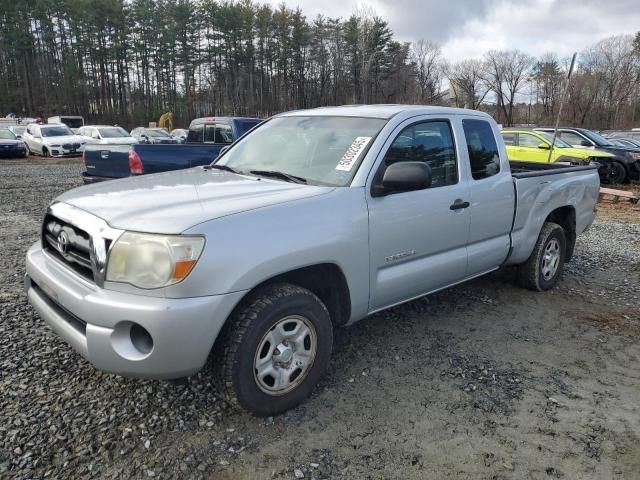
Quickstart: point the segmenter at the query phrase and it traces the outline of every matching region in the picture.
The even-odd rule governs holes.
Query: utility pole
[[[551,147],[550,146],[547,163],[550,163],[557,136],[557,132],[563,109],[569,85],[573,71],[577,54],[577,52],[574,52],[571,62],[561,98],[558,113],[556,120]]]

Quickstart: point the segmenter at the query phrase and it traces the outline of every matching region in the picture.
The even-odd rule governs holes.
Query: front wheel
[[[617,184],[621,184],[625,182],[627,176],[625,167],[620,163],[615,161],[610,164],[608,173],[608,177],[609,183]]]
[[[566,238],[564,230],[560,225],[552,222],[546,222],[542,228],[532,253],[525,263],[518,266],[518,280],[521,286],[536,291],[541,291],[548,290],[555,286],[561,275],[566,256]]]
[[[273,284],[252,294],[232,315],[222,337],[223,349],[219,367],[225,395],[229,403],[241,406],[258,416],[270,416],[281,413],[301,403],[310,393],[328,367],[333,341],[332,323],[327,308],[317,296],[308,290],[292,284]]]

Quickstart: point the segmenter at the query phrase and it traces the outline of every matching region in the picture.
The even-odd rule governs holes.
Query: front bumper
[[[3,147],[5,148],[0,148],[0,157],[6,158],[10,158],[23,157],[27,155],[27,151],[26,148],[13,148]]]
[[[55,148],[53,146],[49,153],[51,157],[61,158],[66,157],[77,157],[82,156],[82,149],[75,150],[69,151],[71,150],[66,150],[62,148]]]
[[[80,277],[43,251],[38,241],[27,253],[25,288],[30,303],[49,326],[78,352],[100,370],[130,377],[153,378],[180,378],[195,373],[203,367],[219,332],[227,318],[245,292],[236,292],[224,295],[177,299],[144,296],[102,289]],[[153,340],[150,351],[140,351],[135,341],[134,324],[143,327]]]

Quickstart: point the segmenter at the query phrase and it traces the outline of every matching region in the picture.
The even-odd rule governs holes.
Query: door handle
[[[462,201],[461,199],[457,199],[450,207],[450,210],[458,210],[468,208],[470,205],[470,203],[466,201]]]

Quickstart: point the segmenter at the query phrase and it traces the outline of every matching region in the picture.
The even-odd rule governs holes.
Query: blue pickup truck
[[[122,145],[86,145],[83,156],[86,170],[83,174],[83,179],[86,184],[100,181],[188,168],[210,164],[219,155],[221,150],[232,143],[261,122],[260,118],[230,117],[207,117],[195,119],[191,122],[186,144],[144,144]]]

